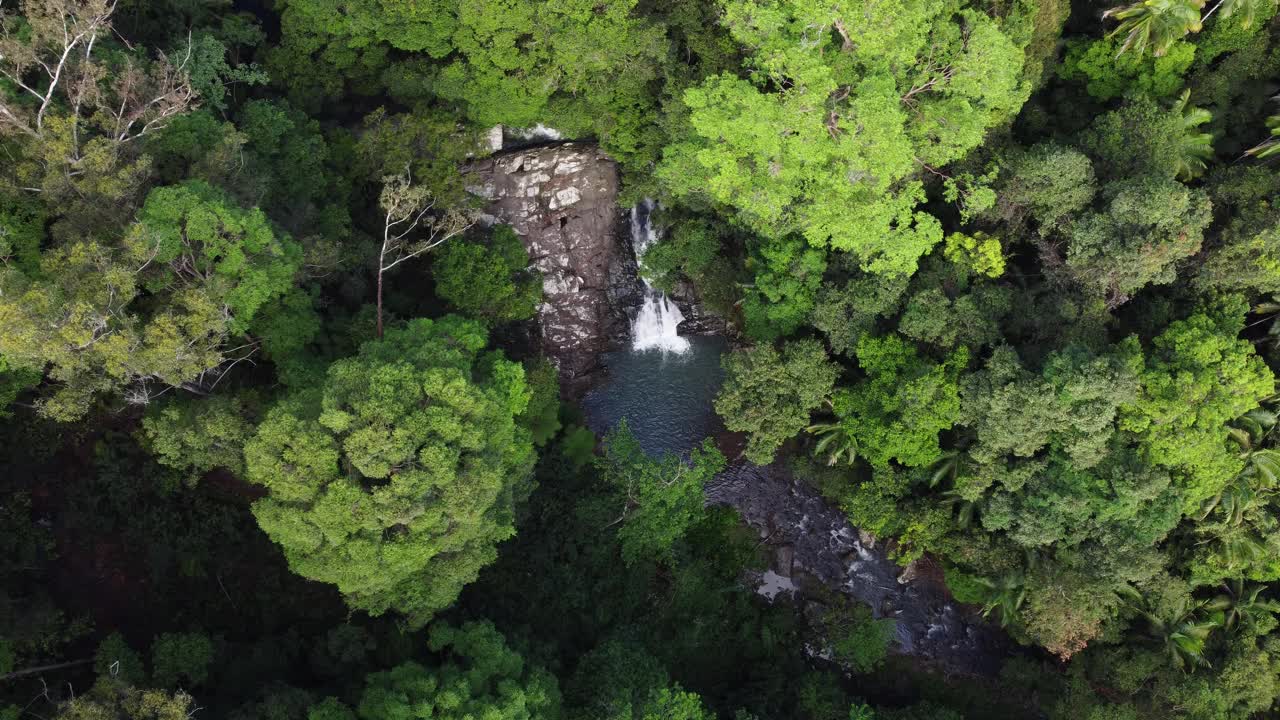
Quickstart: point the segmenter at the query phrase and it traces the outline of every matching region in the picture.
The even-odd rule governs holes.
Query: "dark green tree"
[[[807,426],[810,412],[820,406],[834,387],[839,369],[829,361],[821,345],[814,340],[800,340],[785,344],[781,352],[766,344],[735,352],[725,358],[726,381],[715,401],[715,409],[730,430],[749,433],[744,456],[755,464],[769,464],[780,446]]]

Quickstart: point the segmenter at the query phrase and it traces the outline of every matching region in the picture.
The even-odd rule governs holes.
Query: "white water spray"
[[[643,304],[632,324],[633,349],[640,351],[654,349],[681,354],[689,350],[690,342],[677,334],[678,326],[684,319],[677,304],[666,297],[665,293],[652,287],[641,274],[645,287]],[[631,230],[633,247],[638,263],[642,265],[644,252],[659,239],[658,233],[650,221],[650,216],[655,205],[654,200],[646,199],[631,210]]]

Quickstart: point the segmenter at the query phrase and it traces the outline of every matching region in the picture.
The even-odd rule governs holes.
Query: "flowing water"
[[[641,275],[645,287],[643,303],[632,324],[632,335],[633,349],[640,351],[657,350],[666,353],[682,354],[690,349],[690,342],[678,334],[678,327],[684,318],[677,304],[666,297],[665,293],[655,288]],[[659,232],[649,220],[656,205],[652,200],[646,199],[631,210],[631,233],[633,249],[638,263],[642,268],[644,253],[660,239]]]

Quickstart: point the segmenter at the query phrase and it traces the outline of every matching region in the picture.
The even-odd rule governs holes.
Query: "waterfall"
[[[651,286],[648,280],[641,274],[644,285],[644,301],[632,324],[633,349],[640,351],[654,349],[681,354],[689,349],[689,341],[679,336],[677,330],[684,318],[677,304],[666,297],[665,293]],[[650,221],[650,217],[656,203],[652,200],[646,199],[631,209],[631,229],[633,248],[639,265],[643,266],[643,255],[660,237]]]

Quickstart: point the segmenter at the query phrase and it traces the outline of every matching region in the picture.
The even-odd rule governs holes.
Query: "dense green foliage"
[[[352,606],[377,614],[395,608],[420,625],[455,599],[458,593],[494,555],[494,544],[511,535],[515,499],[527,494],[534,449],[529,434],[516,421],[530,400],[522,366],[493,355],[479,355],[488,340],[481,326],[455,315],[436,320],[418,319],[362,345],[358,354],[331,364],[319,394],[309,391],[285,398],[265,416],[254,437],[244,445],[247,479],[267,487],[270,495],[254,504],[254,512],[264,530],[283,547],[292,567],[303,576],[336,584]]]
[[[0,10],[0,720],[400,720],[404,718],[619,720],[902,720],[1027,717],[1055,720],[1242,720],[1280,712],[1280,168],[1280,4],[1275,0],[704,0],[498,0],[19,0]],[[646,249],[642,271],[653,286],[719,318],[731,340],[714,406],[717,436],[674,453],[650,457],[625,422],[596,436],[537,329],[544,287],[521,234],[490,219],[469,178],[499,124],[508,143],[593,142],[618,164],[624,204],[651,198],[661,241]],[[790,566],[789,527],[748,528],[707,489],[724,471],[753,464],[810,486],[919,582],[946,588],[951,614],[1000,626],[1015,644],[999,672],[950,680],[899,643],[901,608],[864,606]],[[753,594],[768,572],[791,577],[792,602]]]
[[[530,273],[528,253],[520,239],[510,227],[506,225],[495,228],[488,243],[462,242],[448,244],[442,248],[434,267],[437,294],[458,310],[468,315],[497,322],[523,320],[533,317],[541,298],[541,279]]]
[[[601,477],[605,483],[614,486],[616,494],[623,499],[621,513],[613,523],[619,525],[618,534],[623,561],[630,564],[642,561],[671,561],[674,544],[701,515],[705,500],[701,488],[717,473],[725,468],[725,459],[709,440],[693,451],[688,464],[680,457],[669,453],[659,460],[648,458],[624,420],[604,438],[603,454],[599,461]]]
[[[828,361],[820,344],[809,339],[788,344],[779,352],[769,345],[761,345],[730,356],[725,362],[727,377],[725,386],[716,400],[716,409],[729,429],[748,433],[747,458],[758,464],[766,464],[772,461],[778,448],[805,426],[810,412],[818,407],[831,391],[838,374],[838,368]]]

